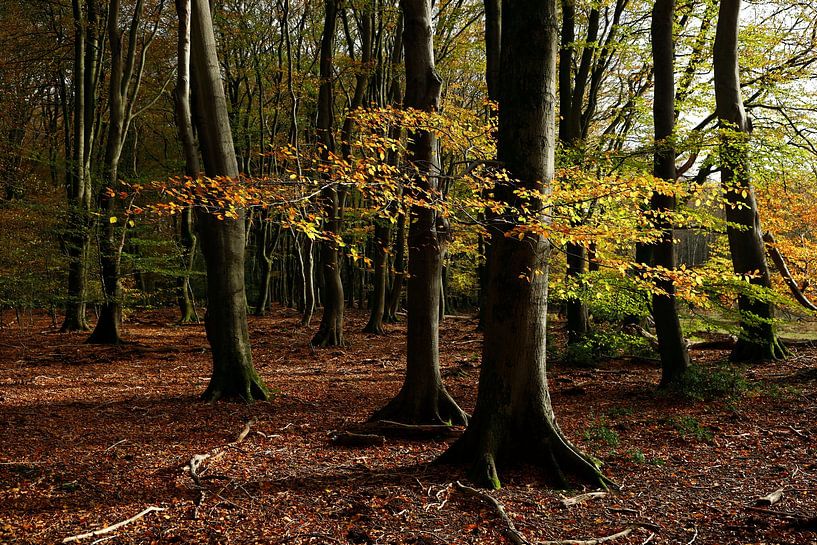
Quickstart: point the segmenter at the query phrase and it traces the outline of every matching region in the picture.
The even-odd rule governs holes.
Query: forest
[[[566,545],[817,544],[817,385],[817,4],[785,0],[0,0],[0,544],[78,543],[463,544]]]

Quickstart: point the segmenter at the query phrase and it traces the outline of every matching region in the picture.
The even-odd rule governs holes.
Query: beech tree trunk
[[[751,129],[751,124],[746,114],[741,96],[738,57],[738,32],[741,0],[721,0],[713,54],[716,110],[723,131],[721,139],[721,179],[726,198],[727,233],[734,271],[738,276],[760,272],[751,278],[750,284],[764,288],[772,287],[767,263],[758,208],[751,182],[750,163],[748,148]],[[739,294],[738,304],[741,316],[741,333],[730,357],[735,361],[760,360],[773,360],[785,357],[786,349],[776,336],[773,320],[773,306],[771,302],[750,293]]]
[[[673,30],[675,11],[675,0],[656,0],[652,14],[652,49],[654,64],[654,103],[653,107],[655,131],[654,177],[672,181],[676,180],[675,149],[672,141],[675,119],[674,47]],[[661,384],[665,386],[674,383],[685,374],[690,362],[687,348],[680,322],[675,295],[675,285],[669,277],[658,281],[658,286],[664,293],[652,295],[652,313],[655,324],[662,366]],[[672,222],[667,219],[667,214],[675,210],[677,202],[674,195],[666,195],[655,192],[652,197],[651,204],[655,225],[663,230],[662,237],[653,247],[652,257],[654,266],[672,270],[677,266]]]
[[[492,236],[489,256],[487,306],[484,318],[484,343],[476,409],[467,430],[441,458],[442,462],[471,464],[471,479],[482,486],[501,487],[496,464],[526,462],[541,466],[560,486],[571,480],[599,486],[604,481],[595,465],[566,439],[557,425],[549,394],[546,376],[547,260],[550,249],[548,240],[536,234],[526,234],[522,239],[505,235],[519,225],[516,213],[506,213],[489,223]],[[517,207],[522,204],[513,190],[517,186],[545,192],[554,173],[555,131],[555,84],[558,29],[556,0],[504,0],[502,7],[502,33],[499,121],[498,158],[515,182],[511,184],[498,183],[494,191],[496,199]],[[536,210],[538,203],[528,201],[531,210]]]
[[[393,279],[390,291],[384,319],[388,323],[397,323],[397,313],[400,309],[400,305],[402,298],[402,294],[405,278],[405,260],[406,230],[405,226],[406,220],[405,214],[402,212],[398,218],[397,227],[394,243],[395,247],[393,265]]]
[[[215,401],[222,398],[235,398],[247,401],[268,399],[269,392],[253,366],[248,330],[244,274],[245,234],[245,212],[239,209],[236,219],[225,218],[221,220],[203,208],[196,209],[201,242],[207,270],[207,312],[205,322],[207,337],[213,353],[213,371],[210,383],[202,398],[208,401]],[[191,34],[192,69],[196,109],[195,116],[205,173],[210,177],[224,176],[237,179],[239,173],[229,123],[224,92],[221,79],[209,3],[207,0],[192,0]]]
[[[96,4],[94,0],[87,2],[72,0],[72,9],[74,29],[74,52],[72,82],[73,92],[71,154],[66,156],[66,185],[68,205],[65,248],[68,259],[68,278],[66,312],[61,332],[90,330],[86,316],[86,286],[88,255],[90,243],[92,188],[89,169],[89,160],[93,144],[93,124],[96,89],[95,80],[96,62],[95,47]]]
[[[344,293],[341,275],[341,265],[337,241],[333,238],[321,242],[321,267],[324,281],[323,302],[323,310],[320,327],[310,342],[314,346],[342,346],[344,342],[343,333]],[[335,0],[325,0],[325,19],[320,54],[320,83],[318,101],[318,114],[317,125],[318,139],[323,148],[323,159],[328,160],[330,153],[335,151],[335,141],[333,131],[334,117],[333,78],[333,57],[338,7]],[[330,236],[340,236],[342,220],[341,215],[341,197],[335,184],[327,183],[320,196],[325,216],[325,228]]]
[[[372,420],[384,419],[415,424],[426,423],[466,424],[467,417],[443,386],[439,363],[439,318],[441,267],[441,245],[437,230],[437,212],[429,206],[413,205],[410,210],[408,242],[409,251],[407,309],[407,367],[403,385],[396,397],[372,416]],[[405,107],[430,112],[438,109],[442,82],[436,71],[434,61],[432,20],[430,0],[402,0],[406,75]],[[409,135],[409,158],[417,172],[413,187],[405,188],[419,198],[423,195],[436,194],[439,189],[437,143],[433,132],[418,131]]]
[[[191,0],[175,0],[179,20],[178,27],[177,52],[178,63],[176,88],[174,93],[176,121],[185,161],[185,175],[193,179],[198,179],[201,170],[192,121],[190,66],[191,51],[190,36]],[[194,214],[192,208],[188,207],[180,215],[180,224],[179,241],[182,249],[181,255],[184,272],[177,279],[178,301],[180,309],[180,324],[198,323],[199,319],[196,312],[190,279],[195,259],[197,240],[194,224]]]

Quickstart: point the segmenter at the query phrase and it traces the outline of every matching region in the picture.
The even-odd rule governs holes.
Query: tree
[[[407,189],[416,202],[409,209],[407,308],[407,366],[403,384],[397,396],[372,416],[372,420],[386,419],[412,423],[441,423],[466,424],[467,417],[443,386],[439,363],[439,322],[440,288],[442,268],[440,235],[438,231],[438,212],[430,201],[439,195],[439,161],[437,155],[437,139],[433,132],[426,130],[414,130],[409,133],[409,157],[416,172],[413,182]],[[431,7],[430,0],[402,0],[406,78],[405,107],[431,113],[439,107],[442,82],[435,69]]]
[[[85,1],[71,0],[74,29],[74,52],[71,88],[73,98],[71,112],[72,138],[66,140],[66,186],[68,205],[67,225],[64,247],[69,260],[68,281],[68,298],[62,331],[84,331],[89,329],[85,314],[87,269],[91,223],[91,207],[93,192],[91,173],[91,160],[96,138],[96,107],[100,60],[104,48],[100,46],[97,26],[99,21],[96,0]]]
[[[496,465],[523,460],[544,467],[561,484],[573,479],[590,484],[601,484],[604,480],[596,467],[565,438],[558,426],[550,399],[546,375],[547,263],[550,242],[540,234],[521,230],[517,213],[507,212],[491,218],[491,249],[488,262],[487,305],[484,317],[484,341],[476,409],[467,429],[442,457],[440,461],[472,464],[471,478],[481,485],[500,488]],[[523,199],[514,188],[546,193],[554,172],[555,132],[555,86],[558,27],[556,0],[504,0],[502,4],[501,53],[499,105],[498,158],[514,183],[498,183],[493,191],[495,200],[518,211],[523,204],[537,211],[536,199]]]
[[[161,9],[160,5],[156,23],[150,33],[140,39],[139,35],[144,9],[144,0],[136,0],[125,43],[125,32],[120,29],[120,0],[112,0],[109,7],[108,22],[108,40],[111,57],[109,84],[109,116],[104,161],[103,186],[99,194],[99,206],[103,220],[102,225],[103,233],[100,239],[100,255],[101,275],[104,299],[94,331],[88,339],[88,343],[107,344],[117,344],[121,342],[122,303],[122,289],[120,275],[121,256],[127,229],[127,224],[121,226],[121,234],[117,229],[116,213],[119,164],[124,144],[132,121],[135,116],[134,108],[142,79],[147,51],[156,35]]]
[[[233,215],[221,218],[202,207],[196,209],[201,242],[207,270],[207,311],[205,321],[207,337],[213,353],[213,370],[210,382],[202,397],[206,401],[215,401],[222,398],[237,398],[247,401],[268,399],[269,392],[253,366],[248,330],[244,276],[245,232],[245,212],[239,208]],[[211,178],[224,177],[237,181],[239,174],[230,128],[225,96],[220,74],[210,8],[208,0],[192,0],[191,20],[191,65],[194,101],[194,116],[205,174]],[[180,19],[187,16],[180,10]]]
[[[721,127],[721,177],[726,203],[727,234],[734,273],[748,279],[753,287],[770,288],[771,284],[757,202],[751,182],[751,171],[748,146],[752,125],[746,113],[741,95],[740,70],[738,59],[738,33],[741,0],[722,0],[720,4],[713,56],[716,111]],[[735,361],[780,359],[786,356],[786,350],[776,335],[773,320],[773,305],[768,299],[753,292],[745,292],[738,295],[738,304],[741,315],[741,335],[730,357]]]
[[[656,0],[653,10],[651,34],[654,65],[654,95],[653,110],[655,135],[654,176],[672,182],[676,179],[675,148],[673,143],[675,119],[674,38],[675,0]],[[665,274],[657,283],[658,292],[652,295],[652,315],[654,320],[662,365],[661,385],[667,385],[677,381],[686,371],[689,365],[689,356],[680,322],[675,296],[674,282]],[[653,265],[670,272],[676,268],[675,247],[671,216],[677,205],[675,195],[656,192],[652,195],[651,204],[655,225],[663,230],[661,239],[652,246]]]
[[[323,204],[326,228],[330,238],[321,244],[321,264],[324,282],[323,302],[324,306],[320,325],[310,344],[316,346],[342,346],[344,342],[343,337],[344,294],[341,276],[338,240],[342,224],[341,208],[342,200],[337,187],[332,181],[327,179],[320,195]],[[333,57],[338,7],[335,0],[326,0],[324,26],[320,50],[320,82],[318,98],[317,134],[322,150],[322,159],[328,162],[330,157],[335,151],[335,141],[333,132],[334,110],[333,83]]]

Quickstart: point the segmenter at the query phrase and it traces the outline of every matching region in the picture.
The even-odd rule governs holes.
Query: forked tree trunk
[[[557,424],[551,403],[546,376],[547,279],[549,242],[537,234],[528,234],[521,239],[506,235],[519,221],[513,212],[502,215],[489,225],[492,235],[488,266],[488,285],[483,352],[476,409],[468,428],[441,458],[442,462],[471,464],[471,478],[480,485],[500,488],[497,464],[523,462],[542,466],[558,485],[573,481],[594,485],[604,484],[596,466],[565,438]],[[516,183],[497,185],[494,193],[497,200],[517,206],[522,204],[513,190],[517,186],[545,192],[554,173],[555,129],[555,78],[558,30],[556,0],[504,0],[502,7],[502,44],[500,88],[498,158]],[[538,203],[528,201],[531,210],[536,210]]]
[[[323,302],[324,306],[320,326],[311,341],[312,346],[342,346],[344,342],[343,334],[344,292],[341,277],[341,265],[339,257],[339,245],[334,237],[321,243],[321,265],[324,282]],[[325,20],[320,55],[320,83],[318,101],[317,135],[320,143],[323,147],[322,156],[325,162],[335,150],[335,144],[333,132],[334,105],[333,92],[333,56],[338,6],[335,0],[325,0]],[[327,184],[320,196],[325,215],[325,227],[330,237],[340,236],[341,228],[341,199],[337,187],[328,180],[323,180]]]
[[[224,398],[233,398],[247,401],[268,399],[269,392],[253,366],[247,323],[244,272],[245,234],[244,210],[238,210],[236,219],[219,219],[205,209],[196,208],[201,242],[207,270],[207,312],[205,322],[207,337],[213,353],[213,371],[210,383],[202,398],[208,402]],[[196,109],[195,116],[205,173],[211,177],[223,176],[235,179],[239,173],[233,145],[217,56],[209,3],[205,0],[192,0],[191,36],[192,68]]]
[[[675,149],[672,141],[675,119],[674,52],[673,31],[675,8],[675,0],[655,0],[652,16],[652,48],[654,64],[654,107],[655,140],[654,177],[672,181],[676,180]],[[661,278],[656,286],[664,292],[652,295],[652,312],[656,330],[662,366],[661,384],[665,386],[675,383],[688,370],[689,356],[680,321],[676,302],[674,282],[669,278]],[[666,218],[676,207],[675,195],[666,195],[655,192],[652,197],[651,202],[656,227],[663,229],[661,238],[653,247],[653,265],[670,270],[676,269],[676,259],[672,222]]]
[[[771,287],[757,203],[751,183],[748,148],[751,126],[746,114],[741,96],[738,57],[738,31],[741,0],[721,0],[713,55],[716,109],[723,131],[721,139],[721,178],[726,197],[727,233],[734,272],[741,276],[759,272],[750,279],[751,284],[765,288]],[[731,356],[734,361],[761,360],[773,360],[785,357],[786,349],[776,336],[773,320],[773,304],[767,300],[748,294],[742,294],[737,298],[741,317],[741,333]]]
[[[73,92],[72,118],[73,126],[71,157],[67,158],[66,181],[68,204],[65,249],[68,259],[68,277],[66,311],[61,331],[87,331],[89,327],[86,316],[86,284],[88,255],[90,243],[90,209],[92,188],[86,160],[90,153],[93,140],[91,136],[93,119],[87,112],[95,102],[94,97],[96,90],[93,77],[95,56],[90,50],[95,41],[88,36],[95,26],[95,0],[90,3],[72,0],[72,7],[74,30],[74,57],[72,82]],[[94,26],[88,21],[93,20]]]
[[[109,83],[109,115],[104,164],[104,185],[99,195],[99,206],[103,220],[101,228],[103,232],[99,244],[102,286],[104,298],[95,328],[87,342],[98,344],[121,344],[122,309],[121,256],[128,226],[115,221],[118,204],[115,195],[119,185],[118,168],[122,151],[133,116],[133,106],[138,94],[144,68],[144,58],[155,34],[139,37],[144,4],[143,0],[136,0],[127,34],[119,29],[120,13],[120,0],[110,0],[108,19],[108,38],[111,60]]]
[[[407,309],[407,367],[403,385],[397,396],[372,416],[372,420],[386,419],[416,424],[435,423],[466,424],[467,417],[443,386],[439,363],[439,316],[441,269],[441,249],[437,229],[437,212],[429,206],[413,205],[410,210],[408,242],[409,250]],[[429,112],[438,109],[442,82],[436,71],[434,63],[432,19],[430,0],[402,0],[401,5],[403,13],[406,74],[406,107]],[[432,132],[417,131],[409,135],[409,158],[417,172],[413,187],[405,188],[419,198],[437,193],[439,189],[437,148],[436,138]]]

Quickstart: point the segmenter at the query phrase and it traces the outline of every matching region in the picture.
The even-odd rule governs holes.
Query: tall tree
[[[103,186],[99,194],[99,208],[103,218],[100,242],[100,255],[101,275],[104,299],[94,331],[88,339],[88,343],[109,344],[121,343],[122,301],[122,289],[120,275],[120,266],[127,225],[117,228],[116,216],[119,163],[130,125],[134,117],[134,107],[139,91],[144,70],[147,51],[156,35],[162,4],[158,6],[157,21],[152,30],[140,38],[144,6],[144,0],[136,0],[127,33],[120,29],[120,0],[112,0],[109,5],[108,24],[108,40],[111,57],[109,84],[109,115],[103,171]]]
[[[98,31],[99,17],[96,0],[71,0],[74,29],[74,54],[71,78],[72,103],[71,114],[71,138],[66,140],[70,147],[66,152],[66,187],[68,203],[67,225],[64,247],[68,257],[68,297],[62,331],[84,331],[89,329],[86,316],[86,286],[91,224],[91,210],[93,191],[91,172],[91,159],[96,138],[96,108],[100,58],[103,50]]]
[[[651,32],[654,73],[654,101],[653,106],[655,137],[654,176],[672,182],[676,179],[675,150],[673,135],[675,121],[674,38],[675,0],[656,0],[653,8]],[[674,282],[665,275],[656,286],[663,292],[652,294],[652,313],[655,325],[662,365],[662,384],[667,385],[674,382],[685,373],[689,365],[689,355],[680,322],[676,301]],[[655,192],[651,200],[654,224],[662,229],[661,239],[652,246],[653,265],[670,271],[676,268],[676,256],[672,223],[668,216],[677,206],[675,195]]]
[[[248,330],[244,274],[245,232],[245,211],[238,209],[235,217],[221,219],[204,208],[196,208],[201,243],[207,270],[207,311],[205,322],[207,337],[213,353],[213,374],[202,399],[213,401],[223,398],[238,398],[247,401],[268,399],[268,390],[253,366]],[[238,179],[239,172],[230,129],[225,96],[220,73],[209,2],[205,0],[193,0],[191,12],[191,64],[194,101],[194,116],[205,174],[211,178],[225,177],[234,181]]]
[[[740,72],[738,57],[738,36],[741,0],[721,0],[713,53],[716,111],[721,127],[720,159],[721,163],[721,179],[726,198],[727,233],[734,273],[749,276],[751,285],[769,289],[771,284],[757,202],[751,182],[751,168],[748,148],[752,124],[747,116],[741,95]],[[739,294],[738,301],[741,318],[741,333],[731,356],[734,361],[781,359],[786,356],[786,349],[776,336],[773,320],[773,306],[771,302],[751,292]]]
[[[408,238],[409,258],[407,292],[407,364],[404,382],[397,396],[373,415],[372,420],[385,419],[413,423],[444,423],[463,424],[467,422],[467,417],[443,386],[439,362],[439,322],[440,288],[442,268],[440,235],[438,231],[438,214],[430,200],[439,193],[439,160],[437,154],[437,139],[431,131],[417,130],[409,134],[409,158],[416,172],[413,182],[407,189],[419,203],[411,205]],[[431,4],[430,0],[402,0],[406,78],[405,107],[431,113],[439,108],[442,81],[435,69]]]
[[[174,95],[176,121],[185,163],[185,175],[193,179],[199,179],[201,169],[192,120],[190,68],[190,25],[191,11],[190,0],[175,0],[178,17],[177,64],[177,80]],[[179,242],[181,243],[184,272],[177,279],[178,300],[181,314],[180,323],[199,322],[193,302],[192,288],[190,284],[190,273],[193,267],[197,243],[197,238],[194,226],[194,213],[192,207],[187,206],[180,215],[180,222]]]
[[[336,185],[329,180],[324,180],[325,186],[320,195],[325,215],[325,228],[330,238],[321,243],[321,264],[324,282],[323,301],[324,308],[319,328],[310,343],[315,346],[340,346],[344,344],[343,334],[344,294],[341,276],[341,265],[337,238],[340,234],[342,222],[341,210],[342,198]],[[325,13],[323,33],[320,50],[320,82],[318,98],[317,129],[318,140],[322,148],[322,158],[327,162],[331,154],[335,152],[335,140],[333,132],[334,118],[333,63],[338,8],[336,0],[325,0]]]
[[[472,464],[472,478],[481,485],[500,488],[497,463],[527,461],[544,467],[562,484],[569,479],[599,485],[603,480],[597,468],[564,437],[556,422],[546,378],[547,261],[550,248],[549,241],[540,234],[526,233],[522,236],[508,236],[520,226],[517,212],[505,212],[492,219],[490,226],[492,234],[488,265],[487,305],[484,317],[484,343],[476,409],[467,430],[442,457],[440,461]],[[556,0],[502,0],[502,14],[499,98],[498,158],[515,183],[497,183],[494,191],[495,199],[517,210],[524,204],[535,211],[539,203],[521,199],[516,187],[545,193],[554,174],[556,65],[558,29]]]

